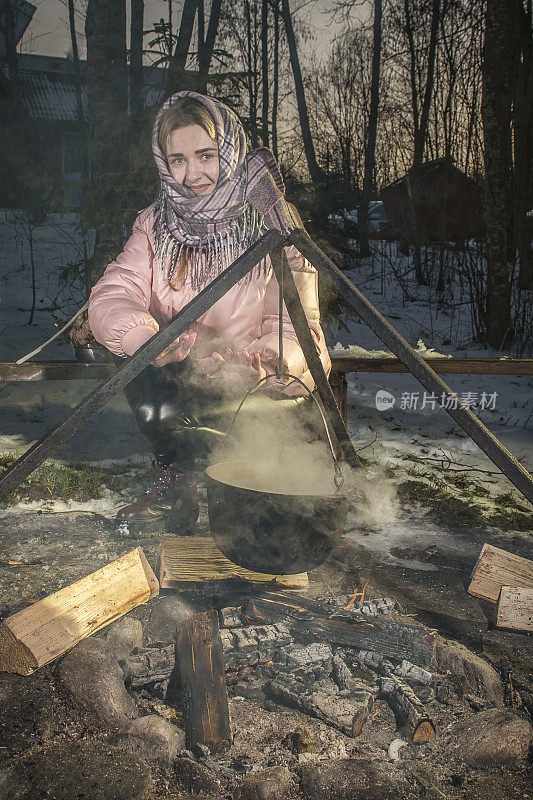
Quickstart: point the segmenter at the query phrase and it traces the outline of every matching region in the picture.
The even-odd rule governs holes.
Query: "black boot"
[[[141,498],[133,503],[119,510],[116,516],[117,521],[121,523],[141,523],[143,527],[163,527],[168,531],[176,533],[184,532],[197,523],[199,510],[196,477],[194,473],[182,471],[176,463],[165,463],[157,459],[152,462],[155,475],[151,485]]]

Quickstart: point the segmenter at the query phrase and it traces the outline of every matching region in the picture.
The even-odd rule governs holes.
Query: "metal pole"
[[[306,232],[300,229],[296,229],[291,232],[289,239],[309,262],[327,275],[333,287],[348,303],[379,338],[405,365],[418,381],[442,403],[445,397],[453,397],[452,407],[443,406],[447,412],[528,500],[533,504],[533,478],[526,470],[467,406],[463,405],[457,396],[439,376],[413,349],[408,343],[379,312],[360,291],[336,266],[311,239]]]
[[[318,393],[339,443],[343,450],[346,459],[353,468],[360,468],[361,464],[350,438],[336,402],[322,363],[318,354],[300,298],[288,262],[286,254],[283,247],[278,246],[270,254],[271,262],[279,284],[283,289],[283,296],[292,322],[310,372],[313,378]],[[281,331],[281,315],[279,323]]]
[[[185,331],[230,289],[268,255],[270,251],[285,239],[278,230],[271,230],[264,235],[185,306],[169,323],[150,339],[118,369],[116,373],[87,396],[24,454],[13,465],[0,479],[0,497],[4,497],[11,492],[54,451],[91,417],[102,409],[107,402],[134,378],[160,353]]]

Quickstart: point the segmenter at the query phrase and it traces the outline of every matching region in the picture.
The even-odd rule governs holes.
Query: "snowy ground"
[[[391,539],[411,535],[413,524],[425,526],[423,509],[419,523],[411,517],[408,526],[403,520],[394,492],[395,479],[382,475],[384,466],[399,467],[402,475],[432,476],[448,465],[459,474],[482,479],[494,496],[510,491],[511,485],[444,411],[424,399],[424,390],[411,375],[364,373],[349,376],[349,428],[357,448],[371,464],[364,511],[365,522]],[[0,355],[1,361],[15,360],[49,337],[84,301],[74,281],[62,288],[57,278],[61,270],[80,259],[81,246],[75,218],[51,215],[47,223],[33,229],[17,213],[0,212],[0,290],[1,294]],[[498,355],[472,343],[468,305],[457,284],[451,293],[449,307],[438,309],[434,288],[417,286],[408,261],[395,252],[395,244],[373,243],[377,250],[374,259],[352,264],[347,274],[413,347],[420,341],[444,355],[467,357]],[[533,380],[530,376],[449,376],[450,389],[469,399],[480,418],[531,471],[533,467]],[[55,381],[3,384],[0,390],[3,423],[0,432],[0,453],[19,452],[38,438],[94,387],[92,382]],[[58,456],[102,462],[150,460],[148,449],[138,433],[124,399],[120,395],[70,440]],[[329,345],[340,353],[354,344],[368,350],[383,350],[383,346],[365,325],[351,318],[344,327],[332,322],[327,333]],[[70,346],[62,337],[37,357],[42,360],[73,358]],[[376,408],[376,395],[381,390],[394,397],[394,406],[382,412]],[[32,300],[32,249],[35,269],[36,309],[33,324],[28,324]],[[112,514],[117,499],[98,500],[98,512]]]

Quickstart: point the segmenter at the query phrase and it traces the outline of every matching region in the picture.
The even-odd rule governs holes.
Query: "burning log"
[[[280,676],[270,682],[268,688],[275,700],[295,708],[311,716],[319,719],[336,728],[349,736],[355,737],[360,734],[373,706],[373,697],[372,693],[363,689],[353,692],[348,696],[332,695],[320,689],[310,689],[301,681],[292,679],[288,676]]]
[[[432,660],[434,651],[434,635],[431,630],[422,626],[417,627],[384,620],[374,617],[370,623],[362,614],[360,619],[348,622],[332,620],[323,613],[323,604],[299,597],[295,598],[281,593],[258,594],[251,598],[245,609],[245,615],[247,619],[267,622],[281,619],[286,622],[292,634],[297,638],[305,637],[359,650],[374,650],[384,656],[398,660],[407,658],[414,663],[428,667]]]
[[[393,711],[400,726],[413,743],[426,743],[435,738],[436,732],[434,723],[426,712],[423,704],[411,688],[397,677],[391,675],[380,680],[380,694]]]
[[[191,747],[197,744],[205,744],[215,751],[229,749],[232,739],[224,667],[222,643],[219,630],[217,612],[211,611],[194,615],[180,624],[177,629],[176,650],[176,665],[181,687],[187,747]]]
[[[329,618],[334,619],[351,620],[358,621],[361,615],[368,617],[373,617],[379,615],[396,613],[402,611],[396,600],[391,598],[377,598],[372,600],[356,601],[347,607],[336,609]]]

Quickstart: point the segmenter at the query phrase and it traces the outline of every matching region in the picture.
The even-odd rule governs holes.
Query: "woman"
[[[148,339],[270,227],[286,231],[302,224],[294,208],[285,203],[283,182],[272,154],[264,147],[248,153],[244,130],[236,115],[223,103],[191,91],[182,91],[165,101],[154,123],[153,152],[160,179],[160,190],[155,202],[138,216],[123,252],[109,266],[90,294],[89,319],[95,338],[117,356],[131,356]],[[198,512],[194,459],[205,455],[228,420],[228,394],[234,402],[263,375],[274,372],[278,357],[278,286],[268,257],[168,347],[124,390],[140,429],[154,451],[156,480],[141,499],[117,512],[118,521],[159,521],[166,517],[173,524],[196,521]],[[329,372],[331,366],[319,320],[317,273],[293,246],[288,248],[287,255],[324,368]],[[283,316],[284,371],[301,379],[311,391],[314,384],[285,308]],[[293,413],[305,406],[305,389],[296,381],[270,379],[271,388]]]

